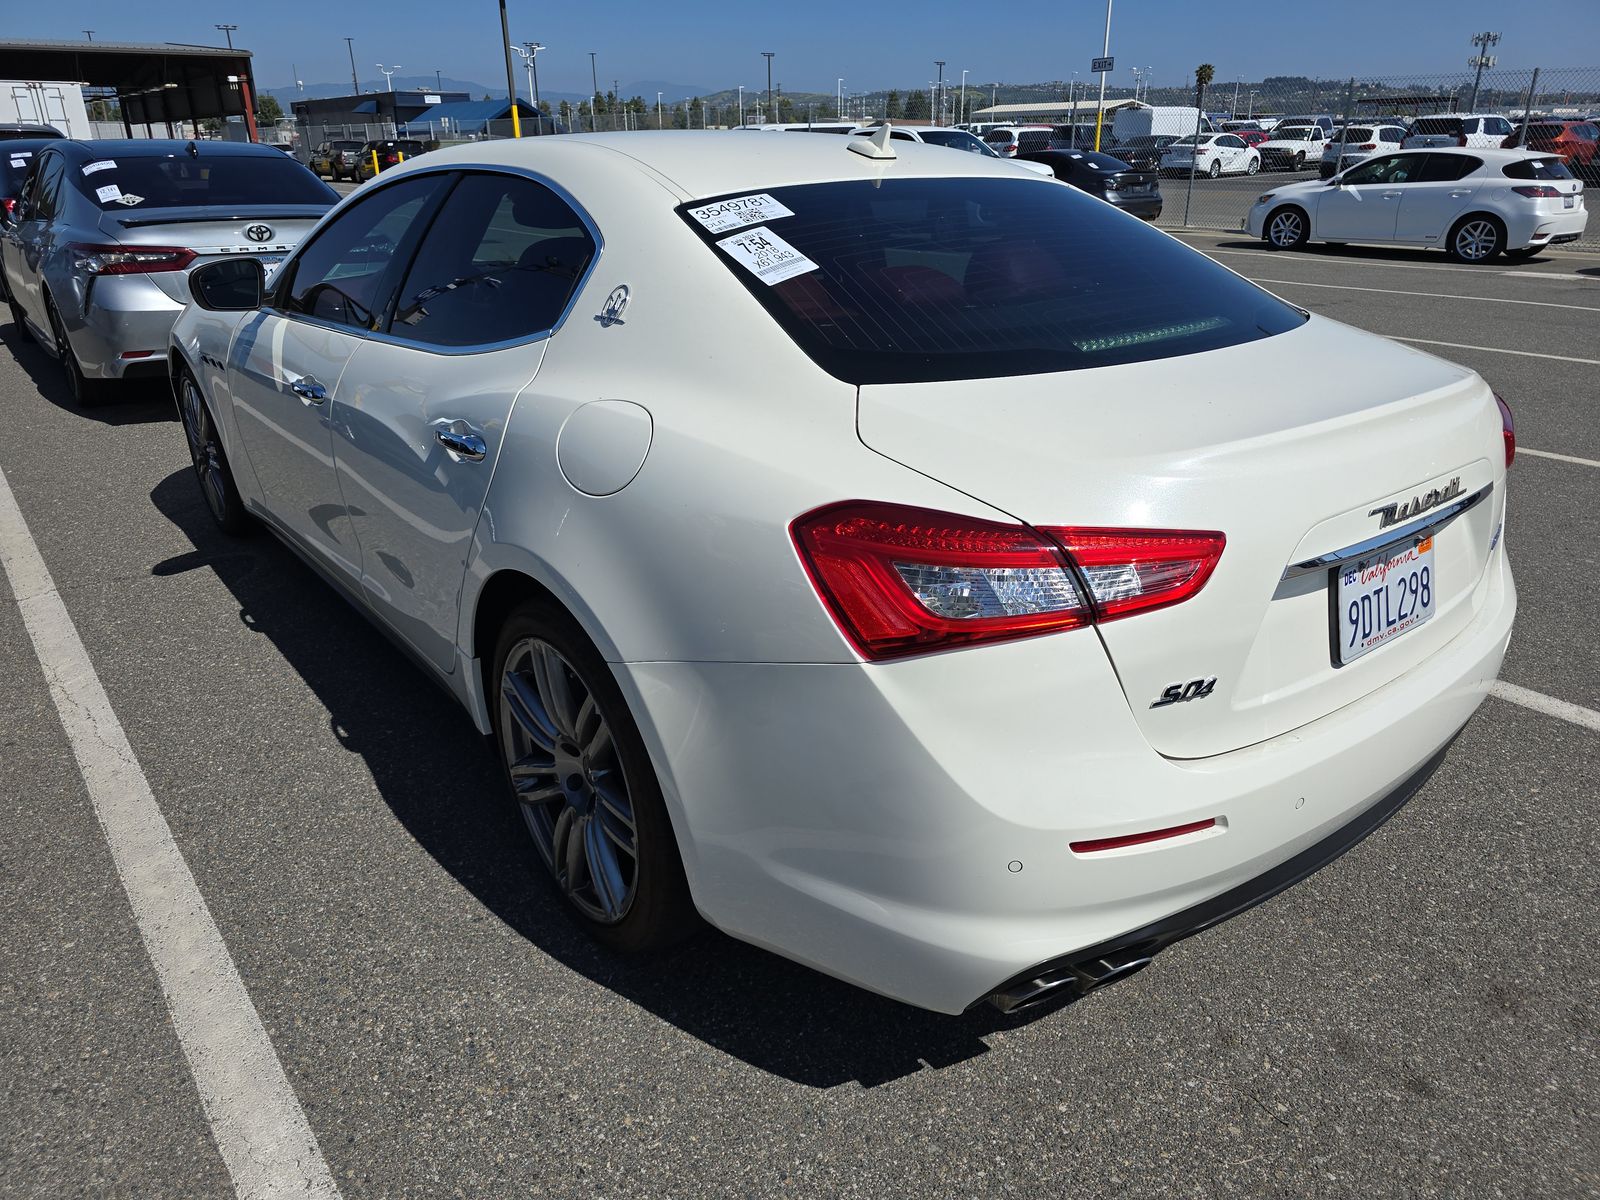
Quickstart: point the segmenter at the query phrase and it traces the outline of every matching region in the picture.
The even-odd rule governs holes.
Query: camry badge
[[[1460,495],[1463,490],[1460,477],[1454,477],[1445,487],[1433,489],[1408,501],[1391,503],[1369,511],[1369,515],[1380,516],[1380,530],[1388,528],[1439,506]]]
[[[625,323],[621,317],[629,302],[630,294],[628,285],[619,285],[610,292],[604,303],[601,312],[593,318],[604,328]]]
[[[254,224],[244,229],[244,236],[251,241],[258,243],[264,243],[270,241],[274,236],[274,229],[264,224]]]

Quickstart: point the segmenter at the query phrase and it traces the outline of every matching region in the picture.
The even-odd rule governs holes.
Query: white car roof
[[[872,159],[848,150],[852,138],[836,136],[762,139],[729,136],[729,131],[639,131],[590,134],[572,134],[471,143],[434,151],[383,173],[386,177],[459,163],[514,167],[538,171],[576,192],[583,187],[613,188],[630,186],[629,176],[652,178],[680,194],[683,200],[808,183],[883,178],[978,176],[1051,180],[1004,160],[973,154],[953,154],[945,147],[905,141],[893,141],[895,159]]]

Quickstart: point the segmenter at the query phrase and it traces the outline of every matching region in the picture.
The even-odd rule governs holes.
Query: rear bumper
[[[1511,249],[1521,245],[1540,246],[1574,241],[1581,237],[1586,227],[1588,214],[1587,209],[1575,209],[1556,214],[1540,215],[1528,221],[1523,229],[1524,241],[1513,240],[1515,234],[1507,237]]]
[[[1163,209],[1163,201],[1159,195],[1111,199],[1106,201],[1122,211],[1148,221],[1159,217]]]
[[[147,277],[133,275],[99,277],[84,291],[77,320],[63,312],[69,340],[86,378],[115,379],[164,371],[171,328],[183,308]]]
[[[1360,700],[1278,738],[1207,759],[1171,760],[1154,752],[1137,725],[1097,639],[1080,632],[887,664],[637,663],[615,667],[661,778],[696,903],[709,921],[732,934],[870,989],[928,1009],[957,1013],[1043,965],[1081,962],[1086,950],[1184,936],[1291,883],[1373,827],[1472,715],[1499,671],[1517,603],[1503,548],[1492,559],[1485,601],[1472,622],[1428,660]],[[1214,827],[1168,840],[1083,855],[1070,842],[1176,826],[1212,818]]]

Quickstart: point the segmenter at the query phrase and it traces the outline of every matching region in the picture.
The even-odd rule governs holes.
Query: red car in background
[[[1519,148],[1561,155],[1575,176],[1588,180],[1600,179],[1600,125],[1590,121],[1546,121],[1530,122],[1526,130],[1526,147],[1523,142],[1523,132],[1520,128],[1502,142],[1502,148]]]
[[[1271,139],[1271,133],[1258,129],[1235,129],[1229,131],[1233,136],[1237,136],[1245,142],[1248,147],[1253,147]]]

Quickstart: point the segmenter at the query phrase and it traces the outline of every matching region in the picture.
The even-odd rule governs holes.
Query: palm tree
[[[1203,108],[1203,99],[1206,89],[1214,79],[1214,68],[1212,64],[1204,63],[1197,67],[1195,72],[1197,101],[1196,108]]]

